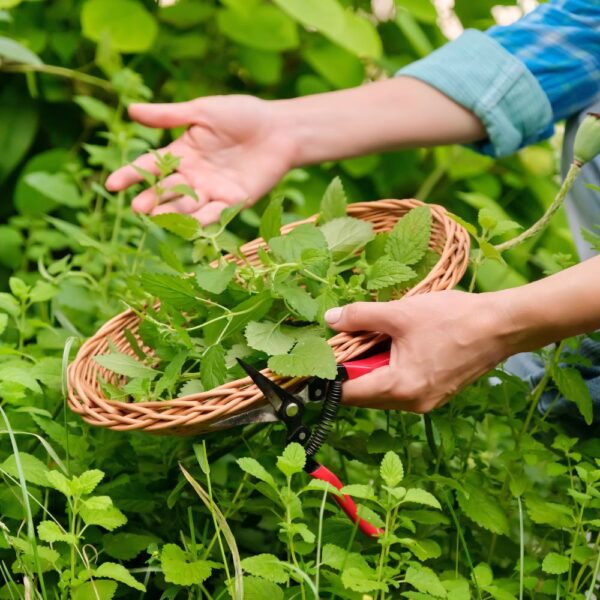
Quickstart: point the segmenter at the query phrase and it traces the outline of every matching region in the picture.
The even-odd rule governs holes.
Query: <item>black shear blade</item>
[[[276,412],[278,412],[282,403],[288,395],[288,393],[252,366],[241,359],[237,357],[237,361],[260,390],[272,406]]]

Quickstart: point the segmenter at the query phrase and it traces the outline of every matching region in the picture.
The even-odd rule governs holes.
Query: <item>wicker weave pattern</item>
[[[167,401],[132,403],[110,400],[104,397],[98,381],[98,375],[118,386],[120,378],[97,364],[92,357],[107,353],[109,340],[120,352],[135,356],[123,332],[127,329],[136,334],[140,319],[129,309],[111,319],[92,337],[83,344],[68,371],[68,405],[88,423],[117,430],[140,430],[160,434],[192,435],[206,431],[209,425],[220,419],[256,406],[265,400],[248,377],[231,382],[209,391]],[[448,216],[444,208],[436,205],[428,205],[432,211],[433,220],[430,248],[441,254],[440,260],[424,280],[407,292],[406,296],[453,288],[459,281],[467,268],[469,249],[469,238],[467,232]],[[390,230],[401,217],[413,208],[424,204],[416,200],[383,200],[349,205],[348,215],[371,222],[376,232]],[[370,333],[355,334],[339,333],[329,340],[338,361],[342,362],[359,356],[384,339],[385,335]],[[261,238],[242,246],[241,250],[251,264],[258,264],[257,250],[265,244]],[[280,377],[266,369],[262,372],[284,387],[297,387],[303,380]],[[301,222],[283,227],[282,232],[288,232]],[[151,355],[151,348],[143,348]],[[303,222],[315,221],[313,217]]]

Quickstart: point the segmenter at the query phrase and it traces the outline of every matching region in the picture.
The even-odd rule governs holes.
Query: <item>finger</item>
[[[190,125],[194,121],[198,111],[197,104],[193,101],[176,103],[158,103],[154,104],[144,103],[131,104],[128,110],[129,116],[133,119],[146,126],[160,128],[171,128]]]
[[[199,210],[199,207],[207,202],[202,200],[198,201],[188,196],[182,196],[171,201],[162,203],[151,211],[151,215],[154,216],[159,214],[172,213],[186,214],[188,215]]]
[[[191,213],[193,217],[197,219],[203,226],[208,225],[212,223],[217,222],[221,214],[221,213],[230,205],[224,202],[214,200],[209,202],[201,209]]]
[[[161,182],[161,186],[164,190],[159,198],[155,185],[143,191],[132,200],[132,208],[135,212],[148,213],[152,211],[157,205],[163,202],[169,201],[181,196],[181,192],[175,192],[170,189],[175,186],[187,184],[187,180],[179,173],[174,173],[166,178]]]
[[[342,307],[332,308],[325,313],[325,319],[330,327],[338,331],[346,331],[350,332],[359,331],[374,331],[388,333],[398,324],[399,318],[394,310],[396,302],[388,302],[384,303],[372,302],[358,302]]]
[[[118,169],[111,174],[106,181],[105,186],[110,191],[119,191],[143,180],[144,178],[134,167],[147,171],[158,176],[158,170],[156,166],[156,157],[150,152],[139,157],[130,164]],[[167,149],[162,149],[161,153],[167,151]]]
[[[392,379],[391,369],[389,365],[374,370],[366,374],[351,380],[346,381],[343,385],[343,402],[350,405],[366,407],[378,407],[391,401],[389,383]]]

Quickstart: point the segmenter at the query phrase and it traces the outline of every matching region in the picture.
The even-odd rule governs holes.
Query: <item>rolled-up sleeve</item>
[[[399,76],[415,77],[436,88],[477,115],[487,129],[488,139],[476,148],[487,154],[502,156],[510,154],[522,147],[546,138],[553,134],[553,122],[577,113],[600,95],[600,0],[557,0],[543,5],[511,26],[494,27],[485,33],[475,30],[467,30],[459,37],[423,59],[409,65],[398,72]]]

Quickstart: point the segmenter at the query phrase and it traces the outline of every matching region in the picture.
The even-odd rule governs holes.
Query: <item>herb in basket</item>
[[[133,309],[142,317],[138,332],[126,331],[125,336],[136,355],[135,359],[111,347],[111,352],[94,357],[100,365],[125,379],[120,387],[101,380],[104,393],[110,399],[141,401],[171,399],[207,390],[245,376],[235,359],[242,358],[258,368],[268,367],[277,374],[294,377],[313,376],[333,379],[336,374],[336,360],[327,340],[332,334],[323,321],[323,315],[329,308],[357,301],[376,299],[382,301],[398,298],[426,276],[440,256],[429,249],[432,215],[427,206],[413,208],[388,232],[375,234],[372,224],[346,215],[347,200],[340,180],[335,178],[322,199],[322,211],[316,223],[303,223],[281,236],[282,198],[273,198],[263,215],[259,231],[267,245],[257,249],[258,260],[251,263],[242,256],[219,257],[217,265],[197,264],[184,272],[144,272],[136,283],[141,301]],[[154,222],[174,233],[194,242],[196,258],[234,250],[224,228],[239,211],[235,206],[222,215],[220,224],[203,228],[191,217],[169,214],[153,217]]]

